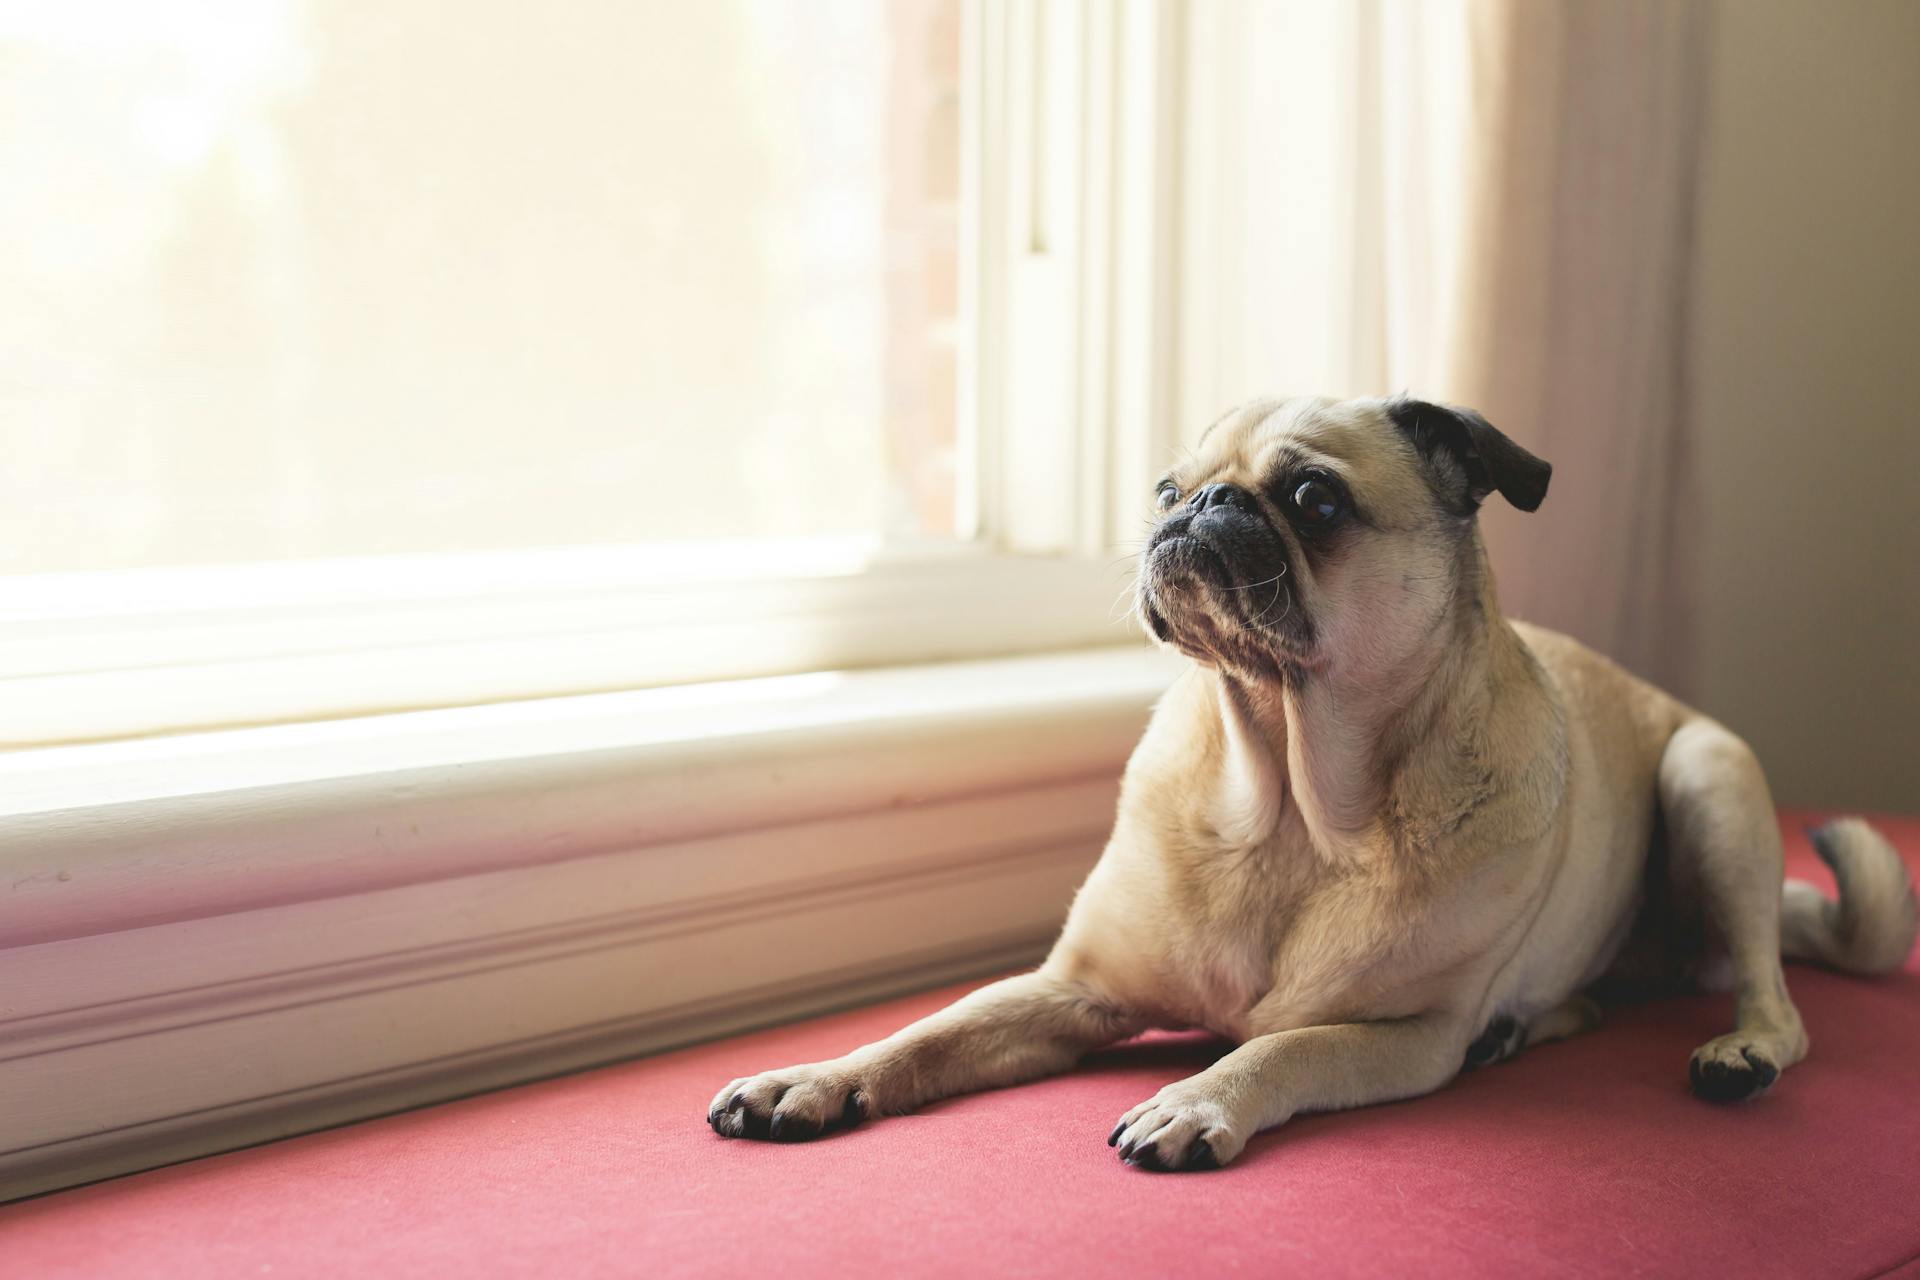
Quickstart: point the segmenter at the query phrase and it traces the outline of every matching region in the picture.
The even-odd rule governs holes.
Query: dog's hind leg
[[[1690,1078],[1695,1094],[1713,1101],[1735,1101],[1758,1095],[1772,1085],[1781,1071],[1805,1057],[1809,1040],[1786,988],[1781,961],[1780,917],[1783,855],[1772,803],[1760,764],[1742,740],[1704,716],[1684,723],[1668,742],[1659,764],[1658,781],[1670,850],[1670,873],[1682,890],[1698,896],[1714,946],[1724,950],[1724,958],[1736,998],[1735,1029],[1700,1046],[1691,1057]]]
[[[1462,1070],[1470,1070],[1510,1059],[1526,1048],[1562,1039],[1598,1027],[1603,1019],[1601,1007],[1585,994],[1576,994],[1556,1006],[1524,1020],[1505,1015],[1494,1018],[1466,1049]]]

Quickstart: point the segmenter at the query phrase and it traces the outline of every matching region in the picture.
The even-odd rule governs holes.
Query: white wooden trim
[[[1158,3],[1124,5],[1111,39],[1111,114],[1107,130],[1111,299],[1105,310],[1108,398],[1105,416],[1093,419],[1109,442],[1101,472],[1112,496],[1106,511],[1106,545],[1134,549],[1138,544],[1156,480],[1174,460],[1175,447],[1187,425],[1196,431],[1208,418],[1187,422],[1178,392],[1181,350],[1190,339],[1180,329],[1181,299],[1189,281],[1179,255],[1185,217],[1186,119],[1193,81],[1205,82],[1206,67],[1188,75],[1188,51],[1197,5],[1180,0]]]
[[[848,966],[843,972],[805,971],[792,985],[776,984],[742,994],[738,1001],[669,1011],[664,1034],[659,1020],[644,1014],[613,1018],[567,1031],[501,1042],[476,1051],[456,1052],[346,1078],[236,1100],[198,1112],[163,1112],[150,1121],[96,1133],[82,1132],[56,1144],[0,1155],[0,1202],[38,1194],[609,1063],[678,1046],[1029,965],[1043,956],[1052,928],[1034,936],[1012,935],[1003,942],[956,950],[931,948],[922,954]]]
[[[761,695],[726,699],[687,689],[565,700],[537,718],[526,708],[491,708],[211,735],[183,757],[181,743],[132,743],[23,754],[3,763],[12,812],[0,814],[0,877],[11,887],[0,920],[0,1199],[803,1014],[823,1007],[1030,961],[1043,947],[1108,832],[1120,769],[1174,663],[1144,650],[1126,650],[758,683]],[[103,765],[122,776],[114,804],[77,809],[62,806]]]
[[[439,707],[786,673],[1070,648],[1124,639],[1127,566],[1109,557],[1024,557],[952,552],[876,561],[856,548],[830,546],[705,556],[653,548],[612,548],[76,575],[20,580],[0,593],[0,749]]]
[[[1135,544],[1154,480],[1170,459],[1176,410],[1181,118],[1187,4],[1182,0],[1121,4],[983,0],[976,12],[983,73],[978,83],[979,129],[970,163],[977,182],[978,350],[972,419],[980,427],[983,516],[1001,546],[1022,552],[1108,556]]]

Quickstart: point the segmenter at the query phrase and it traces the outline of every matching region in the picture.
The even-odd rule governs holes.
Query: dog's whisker
[[[1274,595],[1269,603],[1254,620],[1251,625],[1258,626],[1279,599],[1284,590],[1279,581],[1284,573],[1271,580],[1275,583]],[[1290,612],[1291,602],[1291,596],[1288,592],[1288,609]],[[1286,616],[1286,611],[1282,612],[1281,618],[1275,621],[1282,621]]]
[[[1239,586],[1229,587],[1222,589],[1228,591],[1244,591],[1276,582],[1286,575],[1287,567],[1283,564],[1279,573],[1270,578]]]

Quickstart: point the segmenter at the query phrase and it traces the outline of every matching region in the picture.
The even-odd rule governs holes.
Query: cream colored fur
[[[1291,554],[1278,581],[1288,613],[1251,615],[1221,586],[1147,565],[1142,601],[1166,618],[1167,642],[1197,658],[1161,701],[1127,769],[1115,829],[1046,962],[848,1056],[732,1081],[716,1096],[708,1119],[723,1135],[802,1139],[871,1116],[1069,1068],[1087,1051],[1153,1026],[1208,1027],[1239,1045],[1204,1072],[1171,1084],[1121,1117],[1111,1140],[1132,1163],[1159,1169],[1208,1167],[1234,1160],[1252,1136],[1297,1114],[1405,1098],[1443,1086],[1473,1057],[1486,1060],[1596,1025],[1599,1007],[1583,993],[1601,978],[1724,981],[1738,993],[1734,1028],[1694,1052],[1695,1089],[1722,1099],[1759,1093],[1809,1048],[1782,976],[1782,853],[1765,779],[1751,751],[1731,732],[1563,636],[1503,619],[1471,510],[1447,505],[1478,461],[1420,448],[1377,401],[1252,404],[1220,421],[1171,479],[1181,496],[1220,482],[1254,495]],[[1915,936],[1911,889],[1893,851],[1863,823],[1821,833],[1844,890],[1837,905],[1805,885],[1788,885],[1784,934],[1790,954],[1864,972],[1898,966]],[[1363,512],[1330,550],[1306,548],[1273,503],[1274,480],[1305,461],[1338,474]]]

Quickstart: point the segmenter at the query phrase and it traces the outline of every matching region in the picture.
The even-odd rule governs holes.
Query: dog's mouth
[[[1156,538],[1147,551],[1148,572],[1170,580],[1196,579],[1209,584],[1234,585],[1235,575],[1224,552],[1211,541],[1196,532],[1187,531]]]
[[[1163,642],[1173,643],[1173,616],[1205,607],[1204,599],[1212,590],[1231,587],[1234,575],[1221,551],[1190,532],[1164,532],[1153,540],[1144,555],[1141,574],[1141,600],[1143,616],[1155,636]]]
[[[1250,639],[1280,640],[1276,629],[1293,612],[1294,594],[1286,545],[1265,521],[1245,515],[1227,522],[1198,520],[1183,515],[1171,518],[1153,537],[1142,560],[1140,600],[1142,617],[1157,639],[1200,656],[1216,651],[1231,634],[1238,648]]]

